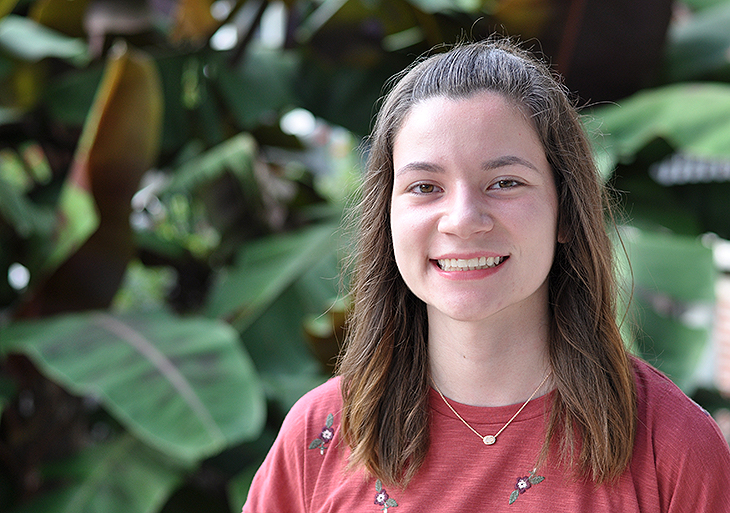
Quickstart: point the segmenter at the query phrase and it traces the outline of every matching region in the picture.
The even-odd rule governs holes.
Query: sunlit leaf
[[[45,471],[45,478],[57,485],[52,491],[22,507],[15,509],[14,513],[155,513],[184,478],[183,470],[130,435],[123,435],[118,439],[86,449],[70,459],[54,464]]]
[[[96,397],[106,409],[143,441],[180,460],[192,462],[217,453],[229,445],[259,436],[263,425],[265,410],[261,386],[250,359],[240,345],[238,334],[225,323],[197,318],[183,319],[160,313],[114,316],[102,312],[54,317],[39,321],[13,323],[2,331],[3,353],[21,352],[29,356],[43,372],[73,393]]]
[[[76,38],[71,38],[56,31],[43,26],[28,18],[11,14],[0,20],[0,48],[16,58],[25,61],[34,62],[51,57],[64,59],[79,66],[87,64],[89,60],[88,47],[82,39]]]
[[[610,153],[616,161],[632,160],[635,154],[654,139],[663,138],[681,153],[697,156],[730,156],[730,85],[705,83],[689,84],[684,83],[643,91],[614,105],[595,110],[595,123],[599,130],[607,135],[597,143],[604,150]]]

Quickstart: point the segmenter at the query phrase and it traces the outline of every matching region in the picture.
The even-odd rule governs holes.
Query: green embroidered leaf
[[[378,493],[382,491],[382,483],[380,479],[376,480],[375,488]]]
[[[389,498],[385,503],[386,506],[389,507],[397,507],[398,505],[396,501],[392,498]]]
[[[317,438],[310,443],[309,449],[314,449],[319,447],[323,445],[324,443],[322,439]]]
[[[509,503],[510,505],[514,503],[517,499],[519,497],[519,493],[518,490],[514,490],[511,494],[509,499]]]
[[[334,420],[333,414],[329,413],[327,417],[325,426],[328,428],[331,428],[333,424]]]
[[[545,478],[542,476],[538,476],[534,475],[529,478],[529,482],[532,484],[536,484],[541,483]]]

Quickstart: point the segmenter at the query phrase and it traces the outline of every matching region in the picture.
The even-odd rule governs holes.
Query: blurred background
[[[341,221],[359,183],[367,134],[386,80],[430,48],[498,33],[517,37],[559,71],[583,112],[599,166],[621,209],[617,234],[622,282],[622,328],[632,349],[668,374],[683,390],[711,412],[730,437],[730,207],[730,0],[215,0],[0,0],[0,512],[213,512],[239,512],[253,474],[273,441],[284,414],[296,399],[331,375],[347,311],[347,282],[340,276],[351,240]]]

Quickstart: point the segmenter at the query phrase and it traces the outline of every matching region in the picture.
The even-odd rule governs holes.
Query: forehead
[[[442,96],[432,97],[414,104],[407,113],[393,139],[393,162],[411,159],[415,154],[437,157],[448,153],[495,158],[503,154],[528,156],[542,163],[546,160],[544,148],[534,124],[524,107],[498,93],[484,92],[463,98],[454,98]]]

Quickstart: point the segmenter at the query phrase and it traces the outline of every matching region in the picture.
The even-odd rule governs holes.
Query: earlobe
[[[557,238],[557,242],[561,244],[568,242],[569,238],[566,234],[567,231],[563,225],[561,224],[558,228]]]

